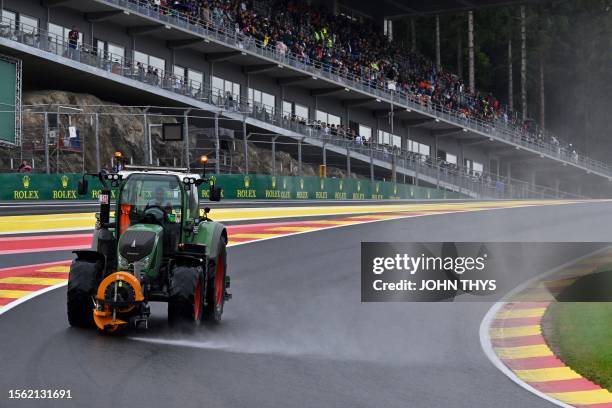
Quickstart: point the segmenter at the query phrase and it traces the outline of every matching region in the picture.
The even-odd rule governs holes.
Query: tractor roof
[[[166,175],[173,175],[177,177],[182,181],[187,177],[196,179],[196,180],[201,178],[201,174],[188,173],[186,168],[157,167],[149,166],[126,166],[126,170],[121,171],[117,174],[120,174],[125,180],[129,175],[136,174]]]

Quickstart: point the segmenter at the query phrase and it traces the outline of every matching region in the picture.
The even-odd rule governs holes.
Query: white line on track
[[[25,302],[43,294],[59,288],[63,287],[67,285],[67,281],[65,282],[50,286],[35,292],[33,292],[14,301],[4,306],[0,307],[0,316],[12,309]]]

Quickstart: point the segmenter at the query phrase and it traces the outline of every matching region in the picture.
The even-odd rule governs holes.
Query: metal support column
[[[215,112],[215,156],[216,154],[215,161],[215,173],[218,174],[220,173],[220,149],[219,128],[219,112]]]
[[[248,154],[248,140],[246,124],[246,115],[244,115],[243,120],[243,128],[244,148],[244,152],[245,162],[244,175],[248,174],[248,167],[249,163]]]
[[[61,127],[60,115],[59,111],[60,107],[58,105],[58,110],[56,118],[57,128],[55,144],[56,150],[56,173],[59,173],[60,157],[60,149]]]
[[[45,158],[46,174],[50,174],[49,152],[49,148],[48,127],[48,114],[46,111],[44,114],[44,132],[45,154]]]
[[[302,176],[302,140],[304,139],[298,139],[298,175],[301,176]]]
[[[347,147],[346,151],[347,155],[347,177],[351,177],[351,166],[350,153],[350,149]]]
[[[101,169],[100,147],[99,134],[99,116],[96,112],[94,117],[95,119],[95,135],[94,133],[95,139],[95,144],[96,164],[96,172],[100,173]]]
[[[190,146],[189,133],[188,129],[189,125],[189,118],[188,116],[191,110],[191,107],[184,112],[183,125],[183,136],[185,160],[185,166],[188,172],[190,171],[190,152],[189,154]]]
[[[272,138],[272,175],[275,176],[276,174],[276,141],[278,137],[279,136],[276,136]]]
[[[322,164],[325,166],[327,166],[326,146],[326,144],[328,143],[324,142],[322,146],[322,150],[323,162]]]
[[[144,140],[146,153],[145,154],[145,160],[148,165],[153,164],[151,136],[149,127],[148,118],[148,111],[151,107],[146,107],[144,111],[144,122],[143,120],[144,128]]]
[[[370,178],[373,183],[374,179],[374,173],[373,156],[373,148],[371,142],[370,144]]]

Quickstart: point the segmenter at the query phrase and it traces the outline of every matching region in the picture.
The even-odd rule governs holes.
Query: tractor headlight
[[[148,269],[151,264],[152,257],[149,255],[140,260],[133,263],[134,273],[137,277],[142,269]],[[120,270],[129,271],[131,265],[128,260],[119,255],[118,258],[118,266]]]
[[[135,264],[139,264],[140,268],[138,269],[148,269],[151,263],[151,257],[150,255],[144,258],[139,261],[135,262]]]
[[[124,270],[128,268],[129,266],[129,262],[124,258],[120,255],[118,255],[118,264],[119,268]]]

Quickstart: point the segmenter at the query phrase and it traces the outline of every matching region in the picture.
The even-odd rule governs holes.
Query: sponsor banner
[[[362,179],[345,179],[308,177],[254,175],[221,175],[215,176],[215,181],[223,190],[223,198],[230,199],[266,199],[325,200],[410,199],[436,199],[467,198],[462,194],[418,186],[378,181],[372,183],[368,180]],[[209,193],[203,185],[201,191],[202,197],[207,198]]]
[[[529,289],[529,294],[513,300],[529,302],[571,299],[563,289],[569,279],[578,273],[585,274],[612,270],[612,256],[602,257],[586,262],[581,261],[584,256],[602,248],[610,246],[610,243],[583,242],[564,243],[436,242],[424,243],[406,242],[361,242],[361,302],[427,302],[450,301],[498,301],[518,285],[538,279]],[[580,300],[603,299],[578,285],[573,292],[590,294]],[[608,272],[607,283],[597,286],[607,288],[611,279]],[[558,274],[549,277],[544,273],[557,270]]]
[[[418,199],[436,199],[467,198],[462,194],[418,186],[378,181],[373,182],[363,179],[345,179],[309,177],[254,175],[230,175],[225,174],[211,176],[223,190],[223,199],[317,200]],[[86,197],[79,196],[77,192],[78,181],[82,178],[80,174],[26,174],[13,173],[9,174],[0,174],[0,200],[68,200],[87,199],[98,200],[102,185],[94,177],[89,177],[89,191]],[[200,188],[201,198],[208,198],[208,188],[203,184]],[[112,191],[114,199],[116,191]]]

